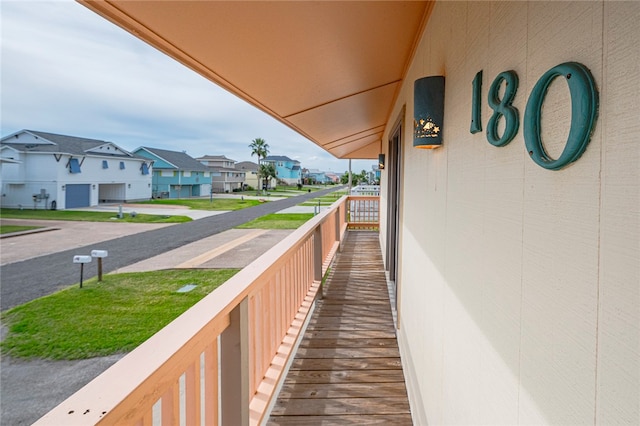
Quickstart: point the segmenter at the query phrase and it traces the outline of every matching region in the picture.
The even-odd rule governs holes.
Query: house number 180
[[[590,140],[597,116],[598,104],[598,94],[594,80],[590,72],[584,65],[573,62],[567,62],[554,67],[545,73],[538,81],[532,90],[526,106],[524,117],[524,138],[526,149],[534,162],[544,168],[552,170],[560,170],[578,159],[584,152]],[[487,139],[490,144],[499,147],[506,146],[516,136],[519,126],[519,111],[512,105],[518,86],[518,75],[513,71],[506,71],[499,74],[492,83],[488,92],[488,103],[493,113],[487,125]],[[540,126],[542,106],[548,89],[553,80],[562,75],[568,84],[571,98],[571,123],[568,137],[562,153],[557,159],[551,157],[543,145]],[[472,112],[470,132],[475,133],[482,131],[481,116],[481,100],[482,70],[476,74],[472,84]],[[498,136],[498,124],[501,119],[506,120],[502,136]],[[499,99],[499,90],[504,81],[505,87],[503,98]]]

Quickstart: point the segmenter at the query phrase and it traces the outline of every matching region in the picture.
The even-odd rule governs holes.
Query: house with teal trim
[[[299,161],[293,160],[286,156],[269,156],[264,159],[260,160],[260,164],[269,163],[274,165],[278,182],[281,182],[287,185],[296,185],[302,182],[302,170]]]
[[[323,184],[331,182],[330,181],[325,172],[321,171],[317,169],[308,169],[306,173],[305,172],[305,177],[309,179],[310,182],[314,182],[319,184]]]
[[[0,206],[5,208],[44,209],[58,210],[96,206],[102,203],[126,202],[151,199],[151,183],[152,161],[129,152],[113,142],[25,129],[0,138],[0,161],[1,189]]]
[[[184,152],[166,150],[147,147],[140,147],[133,151],[136,155],[153,160],[152,193],[153,198],[184,198],[204,196],[209,195],[211,191],[211,175],[207,167]]]

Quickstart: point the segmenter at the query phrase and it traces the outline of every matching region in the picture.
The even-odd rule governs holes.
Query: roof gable
[[[257,171],[259,167],[256,163],[248,161],[244,161],[236,164],[236,169],[246,171]]]
[[[88,148],[87,152],[103,155],[121,155],[132,156],[132,154],[122,149],[116,145],[110,142],[108,142],[89,149]]]
[[[148,147],[141,147],[133,151],[135,153],[144,156],[145,152],[149,154],[156,159],[161,161],[154,164],[154,169],[161,169],[166,168],[189,171],[208,171],[207,167],[195,159],[184,152],[174,151]],[[162,164],[163,161],[166,164]]]
[[[299,163],[299,161],[290,159],[289,157],[285,156],[269,156],[265,159],[263,160],[270,161],[284,161],[288,162]]]
[[[22,130],[6,137],[1,140],[3,145],[10,146],[20,152],[30,152],[53,153],[67,154],[77,156],[81,156],[89,154],[104,156],[133,157],[130,153],[111,142],[99,140],[44,132],[31,130]],[[109,150],[104,149],[102,153],[99,147],[109,147]]]
[[[225,157],[227,156],[221,155],[207,155],[200,157],[196,158],[196,160],[201,161],[230,161],[235,162],[235,160]]]

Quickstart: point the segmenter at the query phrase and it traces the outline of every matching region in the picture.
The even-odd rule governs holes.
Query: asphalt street
[[[103,272],[107,273],[229,229],[264,215],[292,207],[307,200],[335,191],[337,187],[327,189],[276,201],[269,202],[250,208],[229,212],[163,228],[117,238],[100,243],[100,248],[109,252],[108,261],[104,262]],[[1,286],[0,291],[0,305],[2,311],[49,294],[68,286],[79,282],[80,276],[79,265],[71,263],[73,256],[80,253],[89,253],[95,246],[86,246],[67,250],[1,266],[0,271]],[[84,280],[97,275],[97,263],[93,262],[84,269]],[[65,241],[60,241],[61,248],[65,247]]]

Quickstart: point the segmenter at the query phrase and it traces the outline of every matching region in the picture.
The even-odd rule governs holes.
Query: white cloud
[[[339,172],[347,170],[349,160],[338,160],[284,125],[235,97],[197,74],[73,1],[2,1],[0,2],[2,25],[1,127],[3,136],[24,128],[112,141],[130,150],[142,145],[166,149],[185,150],[194,157],[207,154],[221,154],[239,161],[252,160],[248,146],[253,138],[260,137],[268,141],[273,155],[286,155],[300,161],[304,167]],[[352,170],[370,169],[373,161],[355,160]]]

